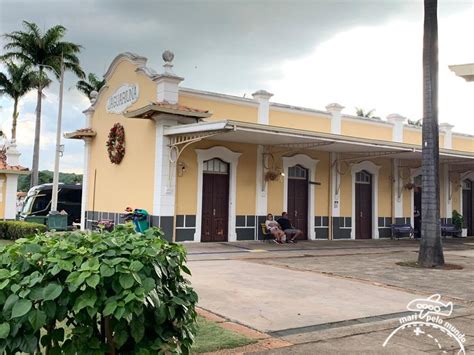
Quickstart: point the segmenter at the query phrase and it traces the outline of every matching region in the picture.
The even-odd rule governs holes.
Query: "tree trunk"
[[[428,267],[443,265],[444,261],[440,227],[439,148],[438,113],[438,43],[437,8],[437,0],[424,0],[424,26],[423,49],[423,114],[422,137],[422,209],[420,249],[418,261],[421,266]]]
[[[12,118],[12,130],[11,141],[16,141],[16,132],[18,113],[18,98],[15,98],[14,101],[13,113]]]
[[[40,143],[41,121],[41,117],[42,95],[42,87],[40,82],[37,92],[37,100],[36,115],[35,130],[34,145],[32,167],[30,187],[38,185],[39,171],[39,153]],[[40,70],[40,79],[42,74],[41,69]]]

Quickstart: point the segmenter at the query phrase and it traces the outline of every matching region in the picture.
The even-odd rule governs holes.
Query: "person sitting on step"
[[[292,225],[290,220],[289,220],[287,212],[282,212],[282,215],[277,221],[281,228],[284,232],[286,235],[286,242],[289,243],[296,243],[296,238],[297,238],[303,235],[303,233],[301,230],[297,229]]]
[[[267,217],[265,224],[267,231],[268,231],[273,235],[275,239],[273,240],[277,243],[282,244],[284,240],[285,236],[285,234],[278,223],[274,220],[274,218],[272,214],[268,214]]]

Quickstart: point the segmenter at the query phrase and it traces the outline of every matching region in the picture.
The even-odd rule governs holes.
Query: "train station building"
[[[268,212],[277,216],[286,210],[293,224],[304,232],[305,239],[373,239],[390,237],[392,223],[409,223],[417,227],[416,212],[421,209],[421,127],[409,125],[406,118],[394,113],[384,119],[366,118],[345,114],[342,103],[329,103],[325,108],[315,109],[273,102],[271,93],[258,89],[248,98],[187,88],[183,84],[184,78],[175,73],[172,53],[167,51],[163,54],[164,66],[159,72],[147,66],[147,58],[131,53],[123,53],[116,57],[105,74],[106,84],[91,100],[91,106],[85,110],[85,128],[64,135],[71,139],[83,139],[85,146],[82,227],[88,229],[99,219],[110,219],[118,223],[126,207],[147,209],[152,224],[161,227],[169,240],[198,242],[256,240],[262,237],[261,224]],[[450,123],[440,123],[440,196],[442,221],[449,222],[455,209],[464,215],[469,235],[473,235],[474,136],[454,132]]]

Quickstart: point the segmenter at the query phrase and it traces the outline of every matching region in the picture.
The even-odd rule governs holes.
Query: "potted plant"
[[[453,210],[452,217],[452,221],[454,225],[455,225],[457,229],[462,231],[461,237],[466,237],[467,235],[467,228],[463,228],[463,226],[464,220],[462,215],[457,212],[457,210]]]

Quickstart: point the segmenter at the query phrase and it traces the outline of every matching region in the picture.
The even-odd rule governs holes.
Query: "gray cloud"
[[[35,21],[40,27],[46,29],[55,24],[63,24],[68,30],[67,39],[83,45],[83,50],[80,57],[84,71],[103,75],[112,59],[120,52],[132,51],[149,58],[149,65],[160,71],[161,54],[164,49],[172,49],[176,54],[175,71],[186,78],[184,85],[202,89],[242,94],[261,88],[261,83],[269,79],[280,79],[281,73],[275,69],[282,61],[306,56],[319,44],[337,34],[355,27],[377,25],[398,19],[422,21],[423,1],[389,0],[382,1],[330,0],[304,1],[300,0],[274,1],[207,1],[84,0],[78,1],[52,0],[0,0],[0,34],[20,29],[22,20]],[[472,1],[458,1],[440,0],[439,13],[445,15],[466,10],[472,6]],[[84,122],[80,113],[65,106],[64,119],[66,129],[80,128]],[[55,130],[56,104],[43,108],[49,118],[44,124],[46,130]],[[78,104],[77,93],[67,91],[65,105]],[[68,73],[66,87],[72,87],[77,79]],[[74,153],[81,149],[80,145],[66,143],[72,147]],[[29,103],[24,109],[34,110],[34,103]],[[58,92],[55,84],[49,89],[53,93]],[[4,110],[1,114],[3,120],[7,119]],[[2,52],[4,43],[2,37],[0,44]],[[374,54],[381,55],[377,51],[374,42]],[[362,53],[347,53],[348,57]]]

